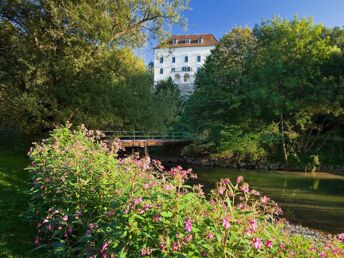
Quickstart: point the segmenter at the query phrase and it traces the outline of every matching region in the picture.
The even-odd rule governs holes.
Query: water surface
[[[200,183],[204,185],[206,190],[210,190],[218,179],[223,178],[230,178],[235,180],[237,176],[243,175],[246,182],[250,184],[251,188],[258,190],[262,194],[266,194],[279,203],[284,212],[284,215],[290,222],[333,233],[344,232],[344,176],[324,173],[319,173],[314,175],[302,173],[294,172],[260,171],[244,170],[237,170],[222,168],[194,168],[194,172],[198,174]]]

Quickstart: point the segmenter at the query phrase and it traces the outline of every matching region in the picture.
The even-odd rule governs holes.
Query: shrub
[[[199,185],[190,186],[184,183],[190,178],[195,177],[191,170],[185,170],[178,166],[166,172],[160,162],[132,157],[119,159],[116,154],[119,147],[117,142],[110,144],[99,140],[100,134],[87,130],[82,127],[72,131],[69,126],[54,130],[49,138],[41,143],[36,143],[29,154],[33,162],[29,168],[32,173],[33,186],[31,191],[32,197],[28,218],[37,225],[37,236],[35,240],[37,246],[45,251],[47,256],[69,257],[74,256],[101,257],[136,257],[140,256],[163,257],[290,257],[315,257],[321,254],[333,257],[343,255],[343,246],[338,238],[325,245],[316,243],[296,236],[291,236],[283,231],[283,220],[277,218],[281,211],[277,204],[265,196],[261,196],[239,177],[234,182],[224,178],[218,182],[216,187],[207,198]]]

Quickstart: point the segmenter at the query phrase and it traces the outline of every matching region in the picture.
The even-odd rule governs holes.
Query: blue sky
[[[214,34],[217,39],[219,39],[232,28],[236,26],[247,26],[252,27],[263,19],[261,18],[270,19],[276,15],[290,19],[297,13],[300,17],[306,17],[313,16],[315,23],[322,23],[326,26],[330,27],[337,26],[344,26],[344,0],[191,0],[191,6],[192,10],[188,11],[184,14],[188,19],[189,26],[187,31],[183,31],[180,27],[176,26],[173,30],[173,34],[187,34],[210,33]],[[150,62],[153,58],[152,53],[152,48],[157,43],[153,40],[143,49],[137,51],[138,54],[144,58],[146,63]]]

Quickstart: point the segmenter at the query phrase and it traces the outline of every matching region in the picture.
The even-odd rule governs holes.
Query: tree
[[[333,54],[340,52],[338,48],[330,44],[329,38],[323,36],[323,26],[314,24],[312,19],[295,19],[291,21],[276,19],[265,22],[255,27],[254,33],[258,43],[252,68],[246,78],[249,91],[249,97],[256,105],[257,111],[261,114],[261,118],[279,123],[280,131],[281,148],[284,161],[288,162],[288,155],[310,150],[304,137],[308,134],[312,136],[316,132],[320,134],[329,124],[326,120],[328,115],[340,115],[343,111],[338,101],[341,101],[334,94],[333,90],[328,83],[322,72],[322,68],[330,59]]]
[[[4,0],[0,4],[0,122],[7,126],[17,127],[29,133],[40,132],[49,130],[66,119],[78,121],[82,120],[91,127],[96,126],[100,129],[111,127],[125,119],[126,114],[112,113],[114,109],[112,97],[116,97],[117,87],[130,81],[141,76],[145,76],[146,69],[142,62],[132,54],[130,49],[143,45],[151,36],[164,37],[172,24],[185,21],[181,13],[188,8],[188,0],[156,1],[158,0],[70,1],[59,0],[25,1]]]
[[[301,19],[295,18],[291,21],[277,18],[270,21],[264,21],[252,30],[236,28],[222,38],[196,79],[196,90],[186,105],[187,109],[184,116],[191,124],[193,131],[200,132],[210,130],[208,140],[214,142],[215,152],[247,152],[251,158],[261,156],[261,149],[265,150],[266,156],[273,149],[282,154],[282,159],[287,163],[290,156],[299,161],[303,155],[312,156],[319,152],[326,142],[327,138],[335,133],[342,120],[343,112],[343,99],[344,93],[339,68],[332,72],[325,68],[330,64],[334,65],[335,56],[341,55],[341,50],[332,42],[339,41],[339,37],[334,36],[335,40],[331,40],[326,34],[323,26],[314,24],[312,19]],[[251,146],[258,153],[252,153],[247,146]],[[237,144],[240,140],[243,145],[239,149]]]

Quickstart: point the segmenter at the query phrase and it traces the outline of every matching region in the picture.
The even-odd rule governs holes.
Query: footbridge
[[[193,136],[191,133],[185,132],[164,131],[158,132],[135,131],[103,131],[103,132],[108,140],[120,139],[119,140],[124,148],[145,148],[145,154],[148,155],[148,147],[154,146],[171,145],[185,145],[190,144],[193,140]]]

